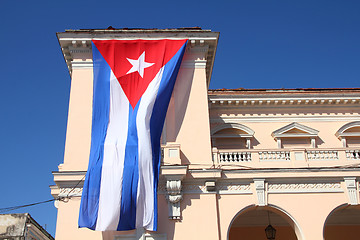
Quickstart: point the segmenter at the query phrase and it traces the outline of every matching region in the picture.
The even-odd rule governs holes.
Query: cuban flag
[[[93,95],[93,107],[91,145],[88,169],[84,183],[79,216],[79,226],[101,231],[114,230],[130,230],[143,227],[148,230],[157,231],[157,192],[161,153],[160,144],[160,138],[168,106],[178,72],[185,49],[187,40],[177,40],[163,39],[161,40],[92,40],[94,80]]]

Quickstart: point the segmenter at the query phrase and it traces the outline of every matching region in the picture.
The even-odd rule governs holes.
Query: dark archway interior
[[[324,240],[355,239],[360,239],[360,206],[358,205],[356,206],[348,206],[337,209],[329,216],[326,222],[324,230]]]
[[[276,240],[297,240],[295,232],[293,228],[288,222],[292,223],[290,218],[286,219],[284,218],[284,214],[279,214],[279,210],[272,208],[266,207],[254,207],[238,215],[232,224],[229,233],[229,240],[267,240],[265,233],[265,229],[270,223],[276,230]]]

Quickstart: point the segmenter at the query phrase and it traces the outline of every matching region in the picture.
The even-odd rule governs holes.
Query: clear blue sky
[[[63,158],[70,83],[70,78],[57,41],[55,33],[70,29],[105,28],[111,25],[116,28],[153,28],[200,27],[220,32],[220,38],[210,88],[319,88],[360,87],[360,1],[305,0],[299,1],[278,0],[218,1],[128,1],[95,1],[91,0],[61,1],[46,0],[34,1],[20,1],[0,0],[0,85],[0,144],[1,156],[0,179],[1,189],[0,208],[51,199],[49,185],[53,184],[51,171],[56,171]],[[51,202],[43,205],[22,209],[15,212],[29,212],[42,226],[46,224],[49,232],[54,235],[56,220],[56,210]]]

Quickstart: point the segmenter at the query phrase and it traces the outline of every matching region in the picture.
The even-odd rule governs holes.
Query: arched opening
[[[347,204],[338,207],[331,212],[327,218],[324,227],[324,239],[327,240],[350,239],[358,239],[360,235],[360,205],[347,205]]]
[[[211,132],[212,142],[212,146],[221,149],[246,149],[251,148],[251,139],[253,138],[254,132],[253,130],[244,125],[236,123],[227,123],[214,127]]]
[[[290,215],[281,209],[275,206],[267,206],[263,207],[255,206],[250,206],[240,211],[233,219],[228,231],[228,240],[267,240],[265,230],[270,224],[276,231],[276,240],[300,240],[302,239],[299,228]]]
[[[344,125],[334,134],[343,142],[343,147],[358,148],[360,147],[360,121],[354,121],[356,122],[351,122]],[[354,151],[350,153],[358,160],[360,158],[359,151]]]

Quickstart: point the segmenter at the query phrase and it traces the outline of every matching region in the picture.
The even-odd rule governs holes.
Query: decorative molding
[[[300,117],[294,113],[293,116],[286,116],[279,114],[273,116],[269,116],[264,114],[264,116],[253,116],[249,117],[244,114],[240,115],[228,116],[222,116],[218,118],[214,118],[210,119],[210,123],[238,123],[236,122],[243,123],[248,122],[255,123],[259,123],[280,122],[278,121],[285,122],[292,122],[296,121],[307,122],[331,122],[346,121],[359,120],[360,114],[357,113],[352,115],[334,116],[320,115],[316,117],[309,115],[304,115]]]
[[[318,136],[319,131],[317,130],[304,125],[297,122],[293,122],[293,123],[287,125],[279,129],[275,130],[272,134],[272,135],[275,139],[285,137],[294,137],[292,138],[301,137],[313,137],[313,138]],[[289,131],[294,129],[296,129],[301,131],[305,133],[286,133]]]
[[[192,44],[196,42],[195,40],[190,40],[190,44],[188,44],[188,48],[186,50],[187,53],[190,54],[200,54],[198,53],[202,54],[207,53],[209,50],[209,46],[207,45],[199,46],[195,46],[195,44]]]
[[[80,188],[60,188],[60,191],[58,197],[81,197],[83,189],[82,187]]]
[[[265,179],[254,179],[254,183],[257,197],[258,202],[257,203],[258,206],[266,206],[267,204],[266,192],[265,187]]]
[[[239,97],[225,97],[219,94],[219,97],[215,96],[209,96],[209,102],[212,107],[221,106],[236,106],[240,105],[247,106],[245,105],[252,106],[256,105],[259,106],[263,105],[266,106],[273,105],[277,106],[290,105],[297,107],[300,105],[316,105],[320,106],[327,105],[332,105],[336,106],[341,105],[345,105],[358,104],[360,101],[360,97],[335,97],[337,96],[331,97],[310,97],[312,98],[306,97],[279,97],[275,96],[272,98],[267,97],[259,98],[255,98],[247,97],[249,98]]]
[[[87,57],[92,57],[92,48],[90,47],[75,47],[69,46],[68,48],[69,52],[73,55],[74,54],[87,54]]]
[[[344,191],[341,186],[341,182],[325,182],[321,183],[269,183],[268,186],[268,193],[335,193],[333,192],[338,193],[344,192]]]
[[[335,133],[336,137],[340,138],[348,136],[360,136],[360,132],[356,132],[346,133],[349,129],[356,127],[360,127],[360,121],[353,121],[355,122],[351,122],[344,125]]]
[[[177,220],[181,218],[180,203],[182,199],[182,194],[181,189],[182,187],[181,180],[168,180],[166,183],[166,199],[168,200],[169,218],[170,219],[175,219]]]
[[[204,183],[194,183],[190,184],[184,183],[182,188],[183,194],[200,193],[205,193],[207,192],[206,187]]]
[[[88,61],[72,61],[71,64],[72,64],[72,68],[73,70],[76,69],[80,69],[93,68],[93,62],[91,61],[92,62]]]
[[[227,129],[236,129],[241,130],[247,133],[245,134],[239,134],[238,137],[253,137],[253,136],[255,132],[250,128],[244,125],[237,123],[226,123],[219,125],[215,127],[211,130],[211,135],[214,137],[213,135],[222,130]]]
[[[193,61],[189,60],[184,60],[183,62],[182,60],[181,66],[182,68],[201,69],[205,69],[206,67],[207,61],[205,60],[197,60]]]
[[[181,190],[182,194],[212,194],[216,192],[220,194],[252,194],[250,183],[244,183],[222,182],[216,182],[215,189],[214,191],[208,191],[207,187],[206,182],[193,182],[183,183]],[[166,189],[165,184],[159,184],[158,194],[166,194]]]
[[[348,177],[344,179],[346,185],[349,202],[350,205],[357,205],[359,204],[358,195],[357,185],[356,181],[356,177]]]
[[[347,147],[347,138],[350,137],[360,137],[360,131],[348,132],[347,131],[352,128],[359,127],[360,127],[360,121],[353,121],[355,122],[351,122],[344,125],[335,133],[335,136],[341,140],[343,145],[343,147]]]
[[[101,30],[70,30],[61,33],[57,33],[58,39],[70,73],[72,72],[73,68],[71,61],[74,54],[82,55],[91,56],[91,40],[108,40],[112,39],[131,40],[144,39],[149,40],[172,39],[176,40],[181,39],[188,39],[188,45],[184,57],[194,55],[201,55],[205,62],[198,62],[194,65],[184,66],[194,68],[204,68],[206,71],[207,84],[210,81],[212,72],[219,34],[218,32],[212,32],[208,30],[197,30],[195,31],[190,29],[180,30],[122,30],[109,30],[103,29]],[[78,49],[90,49],[90,55],[85,51],[79,50]],[[71,53],[69,49],[73,49]],[[84,59],[80,57],[79,59]]]
[[[217,190],[219,194],[252,194],[251,186],[250,183],[242,183],[244,184],[238,183],[226,183],[222,182],[224,183],[217,183]]]

